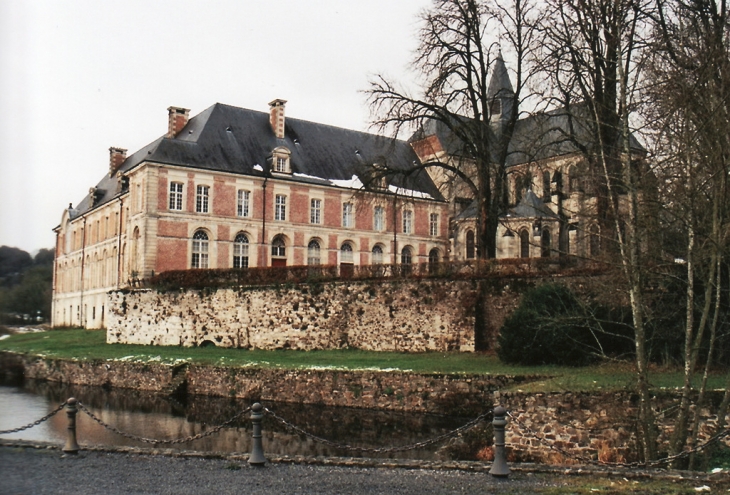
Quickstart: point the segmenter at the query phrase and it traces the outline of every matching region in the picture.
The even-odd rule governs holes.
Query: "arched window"
[[[466,233],[466,259],[475,259],[475,235],[473,230],[468,230]]]
[[[352,245],[348,242],[346,242],[341,245],[340,253],[341,255],[341,263],[346,263],[350,264],[354,263],[354,257]]]
[[[372,252],[372,264],[376,265],[378,264],[382,264],[383,262],[383,250],[381,246],[377,245],[373,247]]]
[[[192,249],[191,268],[198,268],[207,269],[209,266],[209,238],[205,231],[199,230],[193,234]]]
[[[438,265],[440,260],[440,254],[438,248],[432,248],[429,253],[429,272],[434,273],[438,269]]]
[[[401,264],[406,265],[411,265],[412,263],[412,251],[410,247],[407,246],[402,249],[401,256]]]
[[[233,268],[248,268],[249,264],[249,238],[243,233],[238,233],[234,239],[233,252]]]
[[[543,200],[545,202],[551,202],[551,179],[549,170],[542,173],[542,178]]]
[[[549,228],[544,228],[541,232],[541,257],[550,257],[550,253],[551,235]]]
[[[520,258],[530,258],[530,246],[529,233],[527,229],[521,230],[519,235],[520,243]]]
[[[590,256],[594,257],[600,255],[600,230],[598,225],[594,224],[589,228],[589,248]]]
[[[311,240],[308,245],[308,250],[307,265],[320,265],[321,261],[320,254],[321,251],[320,244],[317,240]]]
[[[272,257],[277,257],[281,258],[286,256],[286,246],[284,238],[280,235],[277,235],[272,241],[272,252],[271,250]]]

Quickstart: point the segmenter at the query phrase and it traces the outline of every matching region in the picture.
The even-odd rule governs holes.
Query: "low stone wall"
[[[18,355],[0,351],[0,376],[8,372],[14,374],[21,369],[24,378],[83,385],[120,388],[129,388],[157,392],[162,391],[171,384],[174,368],[170,366],[158,364],[145,364],[114,361],[80,361],[53,359]]]
[[[637,451],[638,395],[630,392],[595,393],[580,393],[566,392],[526,394],[519,392],[497,393],[494,397],[494,401],[504,406],[512,415],[506,435],[513,460],[524,460],[554,464],[570,464],[579,463],[578,458],[592,459],[607,462],[638,462]],[[657,421],[660,450],[667,451],[675,420],[673,414],[660,414]],[[705,441],[715,434],[718,417],[709,408],[698,411],[702,418],[699,441]],[[678,391],[665,393],[653,397],[652,408],[656,411],[674,410],[679,403],[682,394]],[[708,403],[717,405],[721,400],[722,392],[710,392]],[[730,446],[730,437],[725,437],[725,444]],[[549,449],[552,444],[557,449]]]
[[[191,366],[184,369],[163,365],[118,362],[80,362],[38,358],[0,353],[0,371],[23,369],[25,377],[76,384],[166,392],[176,373],[185,373],[189,394],[284,402],[446,414],[474,417],[490,410],[494,404],[502,404],[511,414],[507,429],[507,441],[511,461],[533,461],[554,464],[577,463],[575,456],[612,462],[636,461],[636,420],[638,413],[637,396],[629,392],[595,393],[542,393],[500,392],[506,387],[540,378],[528,377],[403,373],[398,372],[314,370],[288,370]],[[703,419],[700,440],[706,440],[713,434],[717,419],[710,408],[699,411]],[[679,393],[668,392],[654,398],[654,410],[666,410],[679,403]],[[674,417],[662,415],[658,423],[660,445],[665,452]],[[719,404],[719,397],[710,396],[709,404]],[[551,444],[569,454],[565,455],[550,448]],[[724,442],[730,446],[730,436]]]
[[[492,408],[492,393],[509,385],[533,380],[537,377],[497,375],[429,374],[393,372],[317,370],[289,370],[190,366],[187,371],[189,393],[236,397],[246,399],[380,409],[476,416]]]
[[[196,346],[210,343],[224,347],[313,350],[346,347],[380,351],[474,351],[474,300],[476,285],[471,281],[396,281],[369,282],[331,282],[324,284],[304,284],[291,287],[206,290],[162,293],[152,290],[118,291],[109,293],[108,313],[107,343]]]

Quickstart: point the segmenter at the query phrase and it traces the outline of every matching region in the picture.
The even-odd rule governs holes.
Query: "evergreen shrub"
[[[598,359],[595,351],[597,347],[597,339],[591,319],[579,300],[567,287],[557,284],[546,284],[527,291],[517,309],[504,322],[498,338],[499,345],[497,352],[501,361],[512,364],[531,365],[540,365],[551,364],[567,366],[582,366],[590,364]]]

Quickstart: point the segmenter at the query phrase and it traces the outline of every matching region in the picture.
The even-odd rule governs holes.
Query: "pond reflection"
[[[123,432],[154,439],[179,439],[202,433],[228,420],[251,404],[240,400],[205,396],[190,396],[183,403],[171,398],[144,391],[83,386],[42,381],[26,380],[22,385],[0,387],[0,402],[3,412],[0,416],[0,430],[15,428],[42,417],[70,397],[76,397],[98,418]],[[429,439],[450,431],[472,419],[439,415],[265,402],[266,406],[278,415],[306,431],[334,442],[364,447],[387,447],[411,444]],[[323,456],[361,456],[436,460],[449,458],[443,443],[425,448],[396,453],[376,455],[370,453],[360,454],[333,448],[291,432],[267,414],[263,423],[264,448],[266,453],[284,455]],[[162,448],[216,452],[249,452],[251,447],[251,415],[247,413],[232,424],[209,436],[190,442],[172,445],[158,444]],[[80,445],[152,446],[109,431],[81,412],[77,416],[78,441]],[[19,433],[2,435],[2,439],[17,439],[63,443],[67,425],[66,414],[59,413],[43,424]]]

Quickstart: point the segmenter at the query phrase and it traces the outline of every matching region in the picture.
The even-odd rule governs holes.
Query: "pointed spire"
[[[496,97],[506,98],[514,96],[514,92],[509,75],[500,50],[495,60],[493,65],[491,77],[488,88],[487,95],[488,99],[490,100]]]

